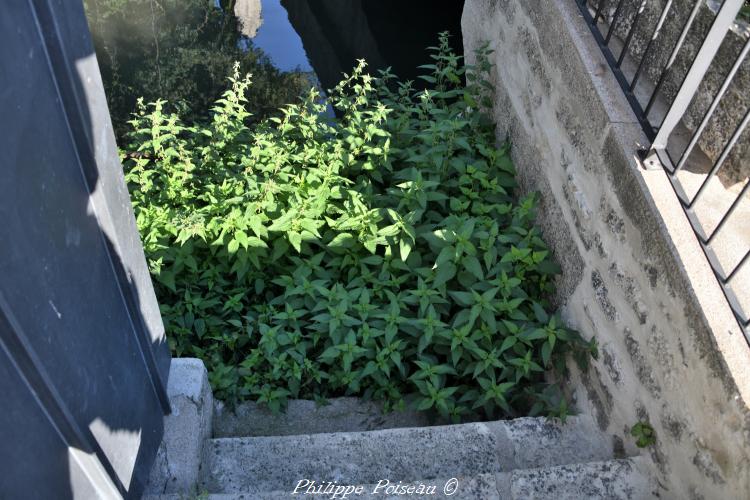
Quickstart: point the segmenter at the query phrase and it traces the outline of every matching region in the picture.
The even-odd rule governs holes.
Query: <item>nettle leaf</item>
[[[452,264],[455,258],[456,251],[455,247],[449,245],[443,248],[440,252],[435,262],[434,267],[438,269],[447,264]]]
[[[543,344],[541,349],[543,366],[548,366],[550,362],[551,355],[553,347],[554,347],[552,343],[548,341]]]
[[[287,233],[288,238],[290,243],[293,247],[298,253],[302,253],[302,247],[301,249],[302,240],[302,236],[300,233],[292,231],[292,232]]]
[[[538,302],[533,302],[532,306],[534,311],[535,317],[539,323],[545,324],[549,321],[549,317],[547,313]]]
[[[463,258],[462,262],[467,271],[468,271],[473,275],[479,280],[484,280],[484,273],[478,259],[475,256],[468,255]]]
[[[248,248],[249,244],[248,236],[245,232],[241,230],[237,230],[235,233],[234,237],[234,241],[238,242],[241,245],[245,248]]]
[[[511,335],[511,336],[505,338],[500,348],[500,353],[501,353],[509,349],[515,345],[517,341],[518,340],[516,336]]]
[[[338,346],[331,346],[324,351],[319,357],[320,360],[326,362],[330,363],[334,360],[339,357],[340,351]]]
[[[558,269],[534,224],[536,197],[518,197],[509,146],[496,147],[492,122],[481,109],[492,105],[488,48],[478,51],[476,67],[465,69],[443,33],[429,53],[432,63],[422,67],[425,90],[418,90],[387,72],[372,78],[362,60],[324,99],[315,88],[268,120],[248,124],[251,82],[235,66],[227,90],[212,108],[212,119],[187,126],[165,101],[138,104],[121,158],[170,345],[176,356],[196,356],[205,361],[215,396],[232,404],[245,399],[256,400],[275,412],[283,411],[291,397],[321,401],[344,395],[376,399],[387,409],[405,408],[406,402],[454,421],[545,413],[563,418],[570,412],[562,393],[547,383],[546,371],[564,372],[568,353],[584,368],[598,345],[564,326],[547,304]],[[330,104],[336,111],[335,118],[324,113]]]
[[[176,278],[174,272],[170,271],[162,271],[156,276],[158,281],[174,292],[176,291],[176,281],[175,283]]]
[[[475,302],[474,297],[471,292],[449,291],[449,295],[456,301],[456,303],[462,306],[472,306]]]
[[[360,262],[364,264],[374,266],[378,266],[382,264],[383,260],[384,259],[380,256],[376,255],[371,255],[360,259]]]
[[[399,242],[400,250],[400,256],[402,261],[406,262],[407,259],[412,250],[412,242],[407,239],[403,238]]]
[[[437,268],[433,282],[433,287],[439,287],[445,284],[454,278],[457,272],[457,268],[454,264],[449,262],[444,264]]]
[[[355,245],[356,241],[355,237],[351,234],[347,233],[339,233],[328,243],[328,247],[334,249],[344,249],[349,248]]]

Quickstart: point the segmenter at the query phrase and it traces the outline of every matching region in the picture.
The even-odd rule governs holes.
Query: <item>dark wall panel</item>
[[[89,460],[71,465],[59,452],[59,446],[94,456],[121,494],[135,497],[142,489],[162,435],[162,416],[167,407],[165,389],[169,355],[116,151],[100,79],[81,5],[73,1],[8,1],[0,12],[0,203],[0,338],[12,363],[2,369],[18,372],[16,377],[0,377],[3,392],[14,391],[13,414],[0,416],[0,426],[6,434],[0,457],[6,472],[18,470],[21,481],[0,483],[0,498],[24,498],[36,474],[45,474],[50,488],[72,492],[71,471],[94,464]],[[48,444],[55,457],[36,464],[11,451]],[[25,380],[29,392],[38,396],[35,404],[23,397],[19,380]],[[41,411],[47,419],[31,418]]]

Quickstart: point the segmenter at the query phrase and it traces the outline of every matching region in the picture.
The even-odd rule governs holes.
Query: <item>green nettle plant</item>
[[[244,97],[251,80],[234,72],[229,90],[216,102],[210,124],[189,126],[165,110],[164,101],[139,106],[129,134],[130,146],[123,158],[132,199],[173,353],[178,356],[197,356],[205,361],[216,396],[230,402],[251,398],[281,411],[289,398],[321,399],[355,394],[381,401],[391,410],[410,404],[455,420],[544,413],[565,418],[569,409],[554,380],[564,370],[566,353],[574,353],[583,364],[597,347],[566,327],[548,309],[556,268],[534,223],[534,197],[514,198],[514,170],[507,145],[496,149],[493,126],[481,110],[489,101],[487,49],[480,51],[478,67],[463,68],[460,57],[449,52],[447,34],[440,35],[440,46],[430,48],[433,63],[423,66],[430,89],[416,91],[387,72],[371,78],[362,61],[326,98],[338,116],[325,115],[326,104],[314,89],[301,102],[283,108],[282,115],[249,127]]]
[[[644,448],[654,444],[656,441],[656,436],[653,427],[646,421],[640,421],[631,428],[631,435],[636,438],[636,445],[640,448]]]

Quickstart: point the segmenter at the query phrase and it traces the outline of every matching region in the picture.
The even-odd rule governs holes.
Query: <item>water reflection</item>
[[[267,116],[286,103],[295,101],[300,94],[319,81],[322,88],[332,88],[344,73],[350,71],[358,58],[366,58],[373,69],[391,66],[401,78],[415,79],[418,65],[426,62],[424,48],[435,43],[437,32],[447,30],[457,34],[453,39],[456,50],[461,52],[460,22],[463,0],[85,0],[85,5],[117,135],[121,137],[139,95],[150,101],[163,98],[180,108],[183,115],[192,120],[206,119],[212,102],[223,92],[234,61],[240,62],[241,71],[253,73],[253,85],[249,98],[249,107],[257,119]]]
[[[86,0],[85,5],[117,135],[121,136],[138,97],[142,96],[148,101],[164,98],[183,109],[183,115],[195,120],[206,118],[211,105],[223,92],[234,61],[239,61],[243,72],[252,72],[254,83],[248,106],[257,117],[265,116],[285,103],[294,101],[310,84],[307,74],[301,71],[285,72],[277,69],[262,50],[250,43],[243,47],[239,42],[241,36],[232,0],[219,1],[219,8],[205,0]]]
[[[290,23],[286,9],[282,6],[280,0],[262,0],[262,23],[256,37],[252,38],[252,43],[266,53],[276,67],[283,71],[294,71],[313,72],[313,69],[307,57],[301,38]]]

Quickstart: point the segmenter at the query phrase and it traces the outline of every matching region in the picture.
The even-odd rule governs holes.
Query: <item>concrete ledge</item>
[[[165,417],[164,425],[165,429],[163,440],[158,451],[156,460],[152,469],[149,484],[146,490],[146,495],[181,494],[191,495],[196,492],[203,455],[204,444],[211,436],[213,408],[213,399],[205,366],[201,360],[190,358],[173,358],[170,367],[168,390],[172,413]]]

